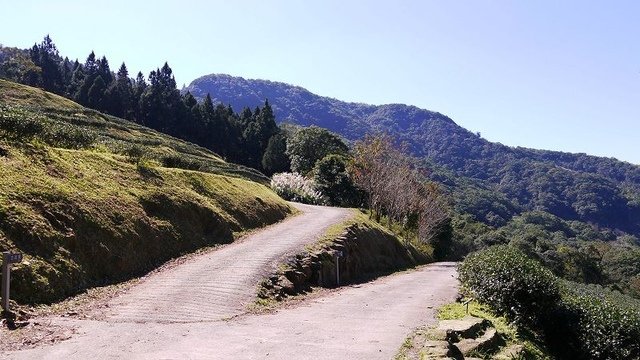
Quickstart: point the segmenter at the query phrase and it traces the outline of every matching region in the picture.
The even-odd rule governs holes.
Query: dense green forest
[[[112,71],[106,57],[98,58],[92,50],[83,64],[61,56],[51,38],[47,35],[42,42],[27,50],[0,47],[0,78],[40,88],[68,98],[90,108],[132,121],[173,136],[181,138],[210,149],[230,161],[271,173],[270,165],[277,166],[267,160],[267,167],[263,166],[263,158],[271,139],[279,133],[274,114],[268,102],[253,109],[245,108],[237,114],[230,106],[214,104],[209,96],[199,103],[190,93],[181,94],[176,85],[172,70],[167,63],[149,74],[148,79],[139,71],[135,78],[131,78],[125,63],[121,64],[117,72]],[[278,145],[274,138],[273,146]]]
[[[0,77],[54,92],[93,109],[124,118],[210,149],[230,161],[258,169],[269,175],[294,170],[314,179],[330,204],[355,206],[364,205],[365,196],[353,187],[349,172],[349,149],[343,140],[323,128],[329,129],[352,141],[364,138],[366,133],[388,133],[414,157],[412,167],[439,186],[451,206],[448,257],[458,259],[470,252],[493,245],[509,243],[542,262],[557,275],[575,281],[600,284],[640,297],[640,167],[613,159],[576,154],[508,147],[488,141],[460,127],[444,115],[400,104],[380,106],[344,103],[337,100],[319,97],[301,88],[278,83],[240,80],[227,76],[206,77],[216,84],[196,82],[182,92],[178,91],[171,68],[166,63],[146,77],[140,72],[132,79],[124,62],[115,73],[105,57],[98,58],[92,51],[83,63],[62,57],[48,35],[43,42],[25,50],[0,46]],[[296,125],[277,125],[275,115]],[[198,168],[198,164],[180,163],[180,167]],[[316,124],[322,128],[297,128]]]

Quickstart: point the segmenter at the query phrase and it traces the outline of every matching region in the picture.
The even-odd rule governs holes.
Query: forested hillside
[[[335,131],[350,140],[361,139],[366,133],[379,132],[388,133],[407,144],[412,154],[425,160],[428,167],[434,170],[433,177],[451,187],[459,201],[455,204],[460,211],[472,213],[477,219],[494,226],[504,225],[515,215],[524,211],[543,210],[567,220],[578,220],[598,226],[640,235],[640,166],[612,159],[578,154],[510,147],[488,141],[462,128],[449,118],[439,113],[400,104],[377,106],[345,102],[316,95],[302,88],[264,80],[251,80],[225,75],[208,75],[195,80],[184,90],[199,98],[211,93],[215,102],[221,102],[235,107],[254,106],[268,98],[279,122],[289,122],[302,125],[315,125]]]
[[[106,56],[99,58],[92,50],[84,62],[73,61],[61,56],[51,38],[47,35],[42,42],[26,50],[0,46],[0,78],[40,88],[65,97],[93,109],[138,123],[161,132],[187,140],[212,150],[227,160],[270,172],[262,167],[262,159],[270,139],[279,132],[274,115],[268,103],[263,100],[260,104],[251,108],[236,108],[241,112],[236,112],[229,106],[214,103],[204,95],[204,101],[199,103],[189,93],[181,94],[177,89],[173,72],[167,63],[145,76],[140,72],[132,79],[124,62],[116,72],[112,71]]]
[[[557,275],[575,281],[605,285],[640,298],[640,167],[611,158],[513,147],[491,142],[459,126],[449,118],[439,113],[399,104],[377,106],[345,102],[315,95],[304,89],[286,84],[262,80],[251,80],[225,75],[209,75],[196,80],[182,91],[191,93],[198,98],[210,92],[214,101],[237,107],[255,105],[267,97],[279,122],[303,125],[315,125],[333,130],[350,140],[362,139],[366,134],[380,132],[389,134],[402,142],[431,179],[436,181],[447,194],[453,210],[451,247],[448,252],[454,258],[459,258],[470,252],[497,244],[511,244],[541,262]]]

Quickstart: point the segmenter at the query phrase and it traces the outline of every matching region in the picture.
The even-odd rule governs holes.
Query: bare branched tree
[[[356,184],[368,193],[369,207],[378,222],[382,214],[386,215],[389,222],[394,221],[403,225],[406,230],[415,229],[418,237],[421,241],[428,242],[439,235],[444,225],[448,223],[449,213],[436,184],[427,181],[423,174],[416,168],[414,160],[401,150],[394,146],[390,137],[386,135],[368,136],[363,140],[355,144],[354,158],[350,169]]]

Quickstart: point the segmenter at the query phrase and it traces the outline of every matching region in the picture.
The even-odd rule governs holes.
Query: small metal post
[[[23,258],[22,254],[18,253],[12,253],[7,251],[2,253],[2,275],[0,293],[2,297],[2,308],[4,312],[10,312],[9,305],[10,283],[10,278],[11,264],[21,262]]]
[[[466,313],[468,316],[469,312],[469,306],[470,302],[474,299],[470,298],[463,302],[463,306],[464,304],[466,308]]]
[[[9,304],[10,282],[10,264],[9,260],[10,252],[3,252],[2,261],[2,280],[1,287],[2,303],[2,307],[3,311],[8,312],[9,310]]]
[[[336,285],[339,286],[340,284],[340,278],[339,259],[343,256],[343,252],[342,251],[338,251],[335,253],[336,267]]]

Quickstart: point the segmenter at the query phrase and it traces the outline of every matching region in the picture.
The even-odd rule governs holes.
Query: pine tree
[[[222,105],[214,106],[211,96],[209,93],[201,103],[199,107],[201,116],[202,126],[204,127],[202,141],[200,144],[211,149],[221,155],[226,156],[229,143],[230,143],[229,138],[235,136],[229,131],[230,127],[228,123],[229,115],[230,113],[228,108],[225,109]]]
[[[79,96],[80,88],[84,82],[85,76],[84,68],[82,64],[81,64],[76,60],[73,65],[73,70],[72,70],[70,82],[68,84],[65,92],[71,98],[80,103]]]
[[[290,160],[286,153],[286,136],[283,132],[279,132],[270,138],[262,159],[262,167],[268,176],[276,173],[290,171]]]
[[[176,83],[169,65],[165,62],[162,68],[152,71],[149,76],[150,85],[144,92],[141,97],[141,113],[146,125],[171,135],[175,135],[187,115],[188,112],[180,94],[176,87]]]
[[[243,136],[247,153],[247,165],[257,168],[261,168],[262,164],[262,159],[270,138],[277,133],[278,129],[276,124],[274,115],[271,107],[266,100],[263,108],[258,108],[254,111],[252,119],[246,126],[243,132]]]
[[[88,56],[86,60],[83,68],[83,72],[84,76],[75,96],[76,101],[83,105],[90,106],[88,94],[90,89],[93,85],[95,81],[96,77],[98,73],[98,63],[96,60],[95,53],[92,51]]]
[[[141,109],[141,99],[143,94],[148,86],[146,81],[142,72],[138,72],[137,76],[134,82],[133,90],[132,103],[133,116],[136,122],[143,124],[145,123]]]
[[[189,91],[182,96],[182,101],[185,111],[177,125],[177,136],[184,138],[201,145],[204,143],[205,137],[204,133],[206,130],[198,102]]]
[[[98,74],[103,78],[104,82],[108,85],[113,81],[113,77],[107,60],[105,56],[103,56],[98,62]]]
[[[205,98],[202,103],[201,109],[203,116],[203,117],[208,119],[212,117],[214,113],[214,107],[212,99],[209,93],[208,92]]]
[[[253,117],[253,114],[250,108],[249,107],[245,107],[242,111],[240,115],[240,121],[243,126],[245,126],[252,121]]]
[[[30,51],[30,55],[31,59],[35,65],[41,68],[41,77],[38,85],[42,87],[45,90],[56,93],[61,94],[63,90],[63,80],[60,68],[61,59],[57,49],[48,34],[40,45],[35,44]]]
[[[259,144],[262,152],[266,149],[269,139],[278,132],[278,128],[275,120],[275,116],[271,107],[267,99],[261,111],[260,112],[257,120],[261,131],[259,140]]]
[[[116,115],[131,120],[134,116],[133,100],[134,101],[133,87],[131,83],[131,79],[129,77],[127,68],[124,62],[123,62],[116,75],[116,82],[112,85],[114,89],[113,93],[114,105],[116,105],[114,109],[117,113]]]
[[[97,76],[88,91],[88,106],[94,109],[100,110],[104,110],[104,105],[106,88],[106,84],[101,76]]]
[[[63,95],[68,97],[70,95],[66,91],[68,86],[71,82],[73,72],[73,68],[74,64],[70,62],[71,61],[66,56],[60,65],[60,71],[62,80],[60,88],[60,93]]]
[[[98,65],[94,51],[92,51],[88,56],[86,60],[84,65],[86,72],[87,76],[93,76],[98,70]]]

